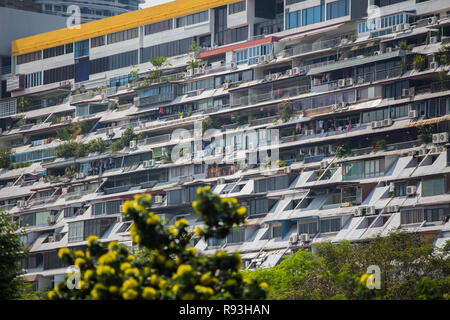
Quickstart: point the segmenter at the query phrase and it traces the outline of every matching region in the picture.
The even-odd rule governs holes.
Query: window
[[[380,163],[381,163],[380,159],[376,159],[378,160],[373,160],[365,161],[364,164],[365,171],[364,172],[364,176],[365,178],[370,177],[374,177],[382,175],[384,173],[380,168]]]
[[[442,207],[440,208],[436,208],[424,209],[424,219],[428,222],[443,221],[443,220],[448,214],[448,207]]]
[[[25,87],[28,88],[34,87],[42,85],[42,72],[34,72],[36,73],[27,74],[25,80]]]
[[[171,30],[173,27],[173,20],[171,19],[167,19],[169,20],[166,20],[150,24],[144,26],[144,34],[147,35],[165,31],[167,30]]]
[[[444,178],[436,178],[438,179],[434,179],[424,180],[422,182],[422,196],[430,196],[442,194],[444,193]]]
[[[406,196],[406,192],[407,184],[405,183],[397,183],[399,184],[395,184],[395,197],[397,197]]]
[[[376,177],[384,174],[384,159],[376,159],[374,160],[370,160],[346,163],[343,168],[343,180],[349,180],[354,179]]]
[[[50,212],[48,211],[44,212],[37,212],[36,215],[36,225],[48,225],[49,223]]]
[[[138,63],[138,50],[133,50],[135,51],[131,51],[105,57],[92,60],[90,62],[89,70],[90,74],[94,74],[112,70],[128,67],[131,65],[134,65]]]
[[[282,224],[280,223],[275,223],[271,225],[271,237],[273,238],[277,238],[282,236]]]
[[[305,233],[308,234],[316,234],[318,231],[318,223],[316,222],[310,222],[308,223],[300,223],[298,227],[298,233],[301,234]]]
[[[342,0],[333,2],[327,4],[327,20],[333,19],[341,17],[346,16],[349,14],[349,0]]]
[[[296,28],[301,26],[301,10],[290,12],[287,10],[285,17],[285,29],[291,29]]]
[[[136,38],[138,37],[138,33],[139,29],[137,28],[133,28],[131,29],[130,29],[113,33],[107,35],[107,44],[111,44]]]
[[[274,177],[267,179],[256,180],[254,181],[255,193],[261,193],[270,191],[277,190],[285,189],[289,187],[289,176],[287,175],[281,175],[283,176]]]
[[[35,51],[37,52],[33,52],[17,56],[17,65],[18,65],[42,59],[42,51]]]
[[[305,26],[316,23],[321,22],[325,20],[325,7],[324,5],[320,5],[318,6],[317,6],[305,9],[302,12],[302,25]]]
[[[32,226],[36,225],[36,217],[35,213],[30,213],[32,214],[27,214],[20,216],[20,227],[21,227],[28,226],[26,225]]]
[[[334,232],[339,231],[341,228],[341,219],[339,218],[335,218],[337,219],[331,219],[321,220],[320,223],[320,231],[321,233]]]
[[[73,79],[74,77],[74,65],[70,65],[66,66],[43,71],[44,72],[44,84],[46,84],[58,82],[66,80]]]
[[[68,240],[70,242],[74,242],[81,241],[83,240],[84,222],[85,221],[78,221],[80,222],[75,222],[69,223],[69,227]]]
[[[43,59],[45,59],[65,54],[65,49],[64,45],[46,49],[43,50]]]
[[[178,204],[182,203],[182,189],[178,189],[180,190],[175,190],[169,191],[167,192],[168,204],[168,205],[173,204]]]
[[[93,48],[105,45],[105,37],[103,34],[102,36],[94,37],[96,38],[91,38],[91,48]]]
[[[89,55],[89,40],[82,40],[84,41],[75,42],[75,58]]]
[[[232,244],[241,243],[245,241],[245,228],[242,227],[238,229],[240,230],[233,229],[229,235],[227,237],[227,242],[228,244]]]
[[[190,46],[193,40],[196,40],[192,37],[184,39],[170,42],[169,42],[141,49],[141,63],[145,63],[152,58],[156,58],[161,56],[166,57],[170,57],[179,55],[184,54],[190,51]]]
[[[401,224],[405,224],[420,223],[424,221],[423,208],[416,208],[412,209],[407,209],[401,210]]]
[[[210,11],[207,10],[200,12],[182,17],[176,19],[176,27],[178,28],[190,25],[195,24],[206,21],[209,19],[209,12]]]
[[[106,231],[116,220],[114,219],[98,219],[94,220],[90,220],[84,221],[84,234],[83,239],[86,240],[89,236],[94,235],[99,237],[103,236],[103,235]]]
[[[240,1],[235,3],[229,4],[228,10],[228,14],[231,15],[236,13],[241,12],[246,10],[246,1],[244,0],[245,1]]]
[[[65,45],[65,52],[66,54],[74,52],[73,51],[73,43],[69,43]]]

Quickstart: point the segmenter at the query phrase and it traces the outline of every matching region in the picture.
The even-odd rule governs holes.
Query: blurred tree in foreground
[[[449,257],[450,241],[442,248],[434,247],[430,238],[427,239],[420,235],[403,232],[395,232],[386,237],[378,237],[369,242],[353,245],[346,241],[336,244],[324,243],[314,246],[314,254],[305,250],[299,250],[295,254],[286,256],[280,264],[271,268],[245,272],[245,276],[261,281],[267,282],[269,286],[269,298],[274,299],[450,299],[450,261]],[[367,268],[372,265],[380,267],[381,289],[368,289],[367,283],[375,280],[371,273],[367,274]]]
[[[127,300],[140,299],[262,299],[266,297],[267,285],[254,280],[246,280],[240,270],[241,264],[240,256],[236,253],[231,255],[222,250],[213,255],[198,254],[191,244],[192,233],[188,231],[188,222],[184,219],[178,220],[175,226],[166,227],[161,219],[151,211],[150,195],[135,196],[135,201],[124,202],[124,214],[134,220],[130,232],[133,241],[141,247],[139,255],[134,255],[130,248],[112,241],[107,247],[94,236],[88,237],[88,247],[86,251],[74,251],[64,248],[59,251],[59,256],[66,265],[76,265],[81,271],[79,285],[79,289],[68,289],[67,281],[63,281],[47,294],[50,299],[123,299]],[[210,192],[209,186],[197,190],[197,201],[193,203],[194,211],[201,217],[205,228],[196,227],[195,234],[206,239],[213,237],[223,238],[237,225],[244,224],[246,209],[238,205],[235,198],[222,198]],[[73,278],[75,274],[67,274],[66,279]]]

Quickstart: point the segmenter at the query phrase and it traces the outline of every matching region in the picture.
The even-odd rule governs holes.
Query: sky
[[[174,0],[145,0],[145,4],[141,4],[140,7],[141,8],[146,8],[152,6],[158,5],[164,3],[170,2]]]

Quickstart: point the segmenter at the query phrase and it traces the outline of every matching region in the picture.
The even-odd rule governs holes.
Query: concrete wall
[[[8,8],[0,7],[0,55],[9,56],[11,55],[11,44],[13,40],[30,36],[66,27],[66,18],[51,15],[19,10]]]

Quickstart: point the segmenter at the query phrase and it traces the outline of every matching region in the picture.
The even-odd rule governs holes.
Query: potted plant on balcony
[[[373,147],[373,152],[375,153],[381,150],[384,150],[386,147],[386,143],[385,139],[380,139],[376,141]]]
[[[347,144],[342,144],[338,146],[337,145],[335,152],[335,156],[339,158],[345,158],[351,155],[351,150],[349,145]]]
[[[425,68],[425,58],[421,55],[416,55],[413,62],[414,68],[415,70],[419,71],[423,71]]]
[[[287,122],[291,118],[293,113],[292,106],[292,102],[288,100],[289,101],[285,101],[279,104],[279,109],[278,114],[283,122]]]
[[[150,62],[154,68],[155,69],[150,72],[150,78],[156,82],[161,82],[161,77],[163,76],[163,72],[162,69],[169,66],[173,65],[168,62],[168,58],[166,57],[158,56],[160,57],[152,58],[149,60],[149,64]]]

